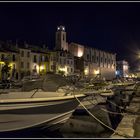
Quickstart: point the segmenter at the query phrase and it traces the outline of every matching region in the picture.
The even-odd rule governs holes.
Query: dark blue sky
[[[121,3],[94,3],[96,2],[88,3],[50,3],[44,2],[46,3],[0,3],[0,40],[25,40],[30,43],[37,44],[43,43],[45,42],[50,48],[54,47],[56,27],[61,24],[65,26],[67,34],[67,42],[74,42],[93,47],[102,49],[107,51],[116,52],[118,59],[124,59],[128,60],[132,63],[136,62],[135,61],[134,54],[140,47],[140,3],[127,3],[129,2]]]

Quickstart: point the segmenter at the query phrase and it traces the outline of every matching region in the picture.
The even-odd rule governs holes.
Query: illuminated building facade
[[[10,77],[14,79],[18,79],[19,75],[20,68],[19,70],[20,66],[19,68],[19,60],[20,56],[19,58],[19,53],[15,51],[11,51],[7,53],[10,55],[8,55],[10,59],[9,60],[10,63],[9,64],[10,68],[11,66],[10,73]]]
[[[69,46],[69,50],[75,57],[76,55],[75,66],[75,70],[80,68],[79,67],[79,60],[83,61],[83,64],[81,61],[81,67],[80,65],[81,70],[78,71],[83,71],[83,75],[94,77],[95,77],[100,74],[101,76],[107,78],[105,79],[110,79],[115,78],[116,64],[116,54],[114,54],[107,52],[94,48],[89,47],[75,43],[71,43]]]
[[[69,52],[68,49],[68,44],[66,40],[66,34],[65,27],[63,26],[58,26],[57,29],[56,33],[55,48],[57,61],[56,62],[56,73],[62,73],[64,75],[69,76],[67,75],[72,75],[74,72],[74,55]]]
[[[53,51],[48,50],[46,47],[42,46],[37,46],[28,44],[24,42],[23,44],[19,43],[14,44],[10,43],[6,44],[7,43],[0,42],[0,52],[1,58],[0,65],[0,69],[1,71],[4,64],[3,58],[8,56],[9,60],[9,65],[11,66],[10,73],[10,77],[12,78],[21,79],[25,76],[32,75],[44,75],[48,72],[50,72],[62,74],[66,76],[76,74],[84,76],[87,76],[96,77],[98,74],[107,79],[110,79],[115,78],[116,66],[116,54],[111,53],[107,52],[94,48],[83,45],[76,43],[73,42],[68,44],[66,38],[66,34],[65,27],[63,26],[58,26],[57,29],[55,39],[55,47]],[[1,73],[0,77],[2,77]]]
[[[74,56],[70,53],[66,51],[60,50],[56,51],[50,52],[50,63],[49,61],[50,67],[50,71],[55,73],[65,75],[65,76],[72,75],[74,72]]]
[[[74,57],[74,73],[80,73],[80,75],[87,76],[96,77],[97,75],[101,75],[101,76],[106,78],[107,79],[111,79],[115,78],[116,66],[116,54],[111,53],[107,52],[94,48],[83,45],[76,43],[73,42],[69,44],[66,41],[66,36],[65,27],[63,26],[58,26],[59,32],[57,29],[56,36],[56,48],[59,50],[66,50],[71,53]]]
[[[19,61],[20,65],[20,71],[21,79],[23,76],[32,75],[45,75],[49,70],[49,55],[48,50],[42,49],[38,46],[36,46],[25,44],[25,48],[21,48],[19,45],[20,55],[20,60],[19,58],[20,62]]]
[[[1,52],[0,54],[2,59],[3,55],[5,58],[3,59],[8,59],[8,65],[10,68],[9,74],[11,74],[7,77],[18,77],[19,69],[19,60],[18,62],[19,58],[18,60],[19,56],[18,53],[13,52],[9,52],[5,53]],[[0,66],[0,79],[4,79],[5,78],[1,78],[3,77],[2,72],[2,68],[5,64],[5,60],[1,59]]]
[[[72,75],[74,72],[74,56],[70,53],[66,51],[57,51],[57,66],[56,64],[57,68],[57,73],[62,73],[60,72],[64,73],[65,76]]]
[[[2,42],[1,40],[0,45],[0,77],[1,81],[3,79],[5,79],[6,75],[2,72],[3,66],[6,64],[4,63],[8,63],[8,65],[10,68],[9,74],[7,78],[9,77],[14,78],[15,76],[15,78],[17,77],[18,79],[19,69],[19,50],[15,48],[16,49],[13,49],[13,45],[6,42]]]
[[[30,75],[31,65],[30,66],[31,62],[31,50],[30,50],[27,48],[19,48],[19,69],[20,67],[19,73],[19,77],[23,78],[23,76],[28,75]]]
[[[36,75],[45,75],[49,70],[49,55],[47,50],[45,49],[43,49],[39,46],[35,46],[27,44],[23,43],[25,44],[15,44],[17,45],[10,44],[10,45],[8,48],[6,43],[3,47],[1,46],[0,54],[1,58],[0,65],[0,79],[2,79],[2,68],[5,64],[5,60],[3,59],[7,59],[10,67],[11,67],[10,71],[8,72],[10,73],[9,77],[12,79],[21,79],[25,76]],[[6,48],[7,46],[7,50]]]

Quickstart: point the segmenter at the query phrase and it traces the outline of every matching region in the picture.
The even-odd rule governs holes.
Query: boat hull
[[[67,121],[73,112],[79,104],[76,98],[72,98],[68,99],[67,97],[67,99],[46,101],[45,100],[41,101],[31,102],[15,102],[17,103],[11,102],[2,104],[1,102],[0,107],[0,132],[5,132],[21,130],[29,128],[38,127],[52,129],[58,128]],[[85,97],[83,96],[77,98],[80,100],[81,100]]]

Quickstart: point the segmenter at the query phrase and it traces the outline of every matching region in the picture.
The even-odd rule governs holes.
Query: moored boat
[[[68,95],[62,95],[63,93],[58,96],[58,92],[41,92],[41,91],[36,94],[32,92],[16,92],[5,94],[1,94],[0,99],[0,132],[14,131],[19,130],[36,127],[40,127],[51,128],[56,129],[59,125],[59,127],[67,121],[73,112],[79,104],[76,99],[75,97],[76,97],[80,100],[82,100],[85,96],[84,94]]]

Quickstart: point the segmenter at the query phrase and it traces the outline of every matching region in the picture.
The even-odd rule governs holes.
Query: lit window
[[[82,48],[79,48],[78,46],[78,51],[77,55],[78,57],[82,57],[83,56],[83,52]]]
[[[84,71],[85,75],[88,75],[88,70],[87,67]]]
[[[94,74],[97,75],[101,72],[98,70],[94,70]]]

